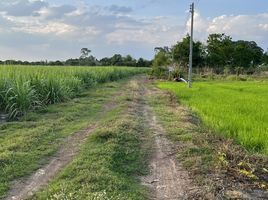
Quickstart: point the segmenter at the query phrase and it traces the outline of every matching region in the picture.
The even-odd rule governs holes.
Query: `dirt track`
[[[138,81],[134,81],[138,97],[142,101],[138,101],[137,105],[140,109],[145,119],[144,123],[150,130],[151,138],[153,146],[150,153],[151,157],[150,162],[150,175],[141,178],[142,184],[147,186],[151,190],[150,195],[152,199],[161,200],[170,200],[187,199],[187,191],[192,184],[187,172],[181,166],[176,157],[176,147],[167,139],[165,131],[162,126],[158,123],[157,118],[148,104],[145,99],[148,94],[147,88],[139,85]],[[97,127],[97,125],[91,125],[86,129],[76,133],[68,137],[57,153],[49,160],[48,164],[44,166],[29,177],[25,179],[14,182],[5,200],[20,200],[29,198],[36,192],[47,185],[63,168],[73,160],[88,137]],[[103,112],[106,112],[114,106],[109,106],[109,108],[105,107]]]
[[[176,157],[176,149],[174,145],[167,139],[165,131],[162,126],[158,123],[157,118],[152,110],[145,100],[144,108],[144,112],[145,120],[150,130],[153,135],[153,148],[151,154],[152,156],[150,162],[150,173],[147,177],[142,177],[142,183],[147,186],[151,189],[151,198],[158,200],[170,200],[187,199],[187,191],[191,185],[191,181],[188,175],[188,172],[183,169],[178,161]],[[145,88],[145,90],[143,96],[149,95]]]
[[[86,129],[70,136],[66,140],[55,156],[52,157],[47,165],[44,166],[37,171],[28,178],[24,180],[16,181],[13,183],[12,188],[9,192],[5,200],[18,200],[27,199],[44,186],[45,186],[54,178],[56,174],[58,174],[60,170],[73,160],[78,153],[80,148],[84,143],[91,132],[92,133],[96,128],[96,125],[91,125]]]
[[[153,198],[159,200],[170,199],[175,200],[180,199],[184,199],[187,195],[186,193],[187,189],[191,183],[187,172],[181,168],[177,160],[176,161],[174,146],[168,140],[165,135],[163,128],[157,123],[156,116],[150,116],[150,122],[151,120],[150,126],[152,130],[154,135],[155,145],[153,150],[153,154],[152,158],[150,162],[151,174],[143,179],[144,184],[149,186],[153,191]]]

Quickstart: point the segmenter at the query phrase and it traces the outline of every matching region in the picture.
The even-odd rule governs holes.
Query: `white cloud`
[[[263,31],[268,31],[268,24],[259,24],[260,29],[265,30]]]
[[[29,24],[26,26],[14,27],[13,30],[18,32],[22,32],[32,34],[53,34],[61,36],[59,35],[69,34],[75,31],[76,29],[76,27],[66,24],[58,22],[49,22],[46,24]],[[42,25],[42,29],[41,27]]]
[[[38,14],[44,18],[49,19],[59,19],[71,13],[76,11],[76,8],[73,6],[67,5],[63,5],[61,6],[45,7],[38,11]]]
[[[170,16],[142,17],[137,17],[134,11],[131,7],[127,7],[114,5],[110,6],[90,6],[83,4],[78,6],[62,5],[52,5],[40,0],[0,0],[0,36],[3,41],[1,44],[0,55],[7,57],[9,51],[3,52],[4,48],[9,49],[13,49],[18,58],[33,59],[65,59],[70,57],[79,56],[79,48],[86,47],[92,48],[94,54],[100,57],[104,56],[108,56],[114,53],[120,53],[133,54],[140,57],[145,52],[147,56],[153,55],[153,49],[157,46],[165,46],[174,44],[179,40],[184,37],[189,28],[190,22],[187,23],[186,27],[178,25],[180,22],[178,17]],[[231,35],[235,39],[255,40],[260,44],[267,45],[268,41],[268,14],[248,15],[224,15],[211,19],[203,18],[201,14],[197,11],[195,18],[195,38],[205,41],[209,33],[222,32]]]
[[[242,39],[244,40],[248,40],[252,41],[253,40],[259,43],[259,45],[267,45],[268,41],[267,37],[268,33],[268,13],[259,14],[253,15],[223,15],[216,17],[212,19],[205,19],[197,12],[195,19],[195,38],[198,39],[205,40],[209,34],[214,33],[225,33],[231,36],[236,40]],[[189,31],[190,25],[190,21],[187,24]]]
[[[14,16],[29,16],[36,15],[38,11],[42,8],[46,7],[49,5],[45,2],[40,0],[33,1],[27,0],[1,0],[0,5],[0,11],[6,13],[7,15]]]

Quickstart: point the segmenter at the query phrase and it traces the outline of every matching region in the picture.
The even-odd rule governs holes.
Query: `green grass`
[[[147,72],[147,68],[114,67],[51,67],[21,66],[0,66],[0,113],[8,114],[9,119],[15,119],[25,115],[28,111],[35,110],[45,107],[47,105],[65,101],[79,95],[83,89],[87,89],[92,87],[99,83],[103,83],[111,81],[115,81],[123,78]]]
[[[47,156],[51,155],[55,152],[66,137],[82,129],[99,120],[103,115],[103,107],[110,102],[121,92],[127,81],[124,81],[108,83],[100,85],[81,93],[79,97],[64,103],[57,104],[49,106],[36,112],[30,112],[25,115],[23,120],[19,121],[0,124],[0,198],[5,195],[10,185],[11,181],[30,174],[46,161]]]
[[[194,112],[198,114],[206,126],[215,131],[228,137],[232,138],[249,150],[261,153],[268,154],[268,82],[249,81],[245,82],[234,81],[226,82],[213,81],[209,82],[199,82],[195,83],[193,89],[188,89],[185,84],[179,83],[161,82],[157,84],[159,88],[173,92],[177,97],[180,102],[190,107]]]
[[[147,173],[147,158],[143,147],[142,149],[143,139],[146,137],[147,131],[143,124],[143,115],[138,108],[134,106],[133,101],[136,101],[135,96],[132,91],[127,85],[124,89],[124,94],[116,98],[117,107],[110,111],[107,115],[102,118],[100,127],[89,137],[80,154],[76,159],[63,170],[49,186],[36,194],[30,199],[52,199],[50,200],[65,199],[72,200],[77,199],[98,200],[96,199],[107,200],[142,200],[147,199],[146,191],[145,187],[141,186],[137,176]]]

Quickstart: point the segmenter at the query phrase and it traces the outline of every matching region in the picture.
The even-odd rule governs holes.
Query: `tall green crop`
[[[115,81],[119,79],[137,74],[148,72],[147,68],[110,67],[51,67],[17,66],[0,66],[0,113],[8,114],[10,119],[18,118],[26,113],[30,110],[34,110],[47,105],[65,101],[76,96],[84,89],[92,87],[97,84],[111,81]]]

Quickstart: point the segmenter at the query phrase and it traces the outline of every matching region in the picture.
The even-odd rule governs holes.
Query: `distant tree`
[[[169,53],[168,53],[164,51],[159,51],[155,56],[154,61],[153,59],[153,64],[152,75],[157,76],[155,77],[161,78],[165,77],[166,71],[167,71],[167,67],[171,62]]]
[[[185,67],[186,68],[189,62],[189,56],[190,46],[189,48],[190,41],[190,37],[188,34],[183,40],[172,47],[172,52],[174,60],[177,63],[181,66]],[[193,67],[202,66],[204,65],[204,62],[205,52],[203,44],[199,41],[195,41],[197,42],[193,42]]]
[[[81,52],[81,54],[80,58],[84,59],[85,58],[89,56],[89,52],[90,54],[91,52],[92,51],[87,48],[82,48],[80,52]]]
[[[68,59],[67,61],[66,59],[65,65],[70,66],[78,66],[79,64],[79,59]]]
[[[170,52],[170,48],[167,46],[163,46],[165,47],[155,47],[155,50],[154,48],[155,53],[164,52],[165,53],[169,53]]]
[[[122,55],[118,54],[115,54],[115,55],[111,57],[111,65],[116,66],[122,66],[123,64],[123,59]]]
[[[164,52],[161,51],[159,52],[155,55],[155,57],[153,61],[153,67],[161,67],[159,66],[163,67],[168,65],[169,63],[170,65],[170,58],[168,54]]]
[[[107,57],[103,58],[100,60],[100,65],[103,66],[111,66],[112,64],[111,63],[111,59]]]
[[[229,66],[233,64],[233,62],[232,55],[234,50],[233,48],[233,44],[232,39],[231,37],[224,34],[210,34],[207,41],[207,58],[206,60],[208,65],[213,68],[222,68],[222,70],[225,66]]]
[[[63,66],[64,65],[63,62],[62,62],[58,60],[56,61],[50,61],[48,64],[52,66]]]
[[[139,58],[136,64],[137,67],[146,67],[147,63],[146,65],[146,60],[142,59],[144,58]]]
[[[268,65],[268,49],[267,52],[264,53],[262,59],[262,63],[266,65]]]
[[[136,66],[136,60],[129,55],[125,56],[127,57],[123,57],[123,65],[126,66],[134,66],[132,67]]]
[[[247,41],[239,40],[241,41],[234,42],[233,62],[234,66],[238,67],[242,67],[246,69],[250,68],[251,67],[253,68],[260,64],[261,64],[263,57],[263,49],[256,44],[256,42],[252,41]]]

